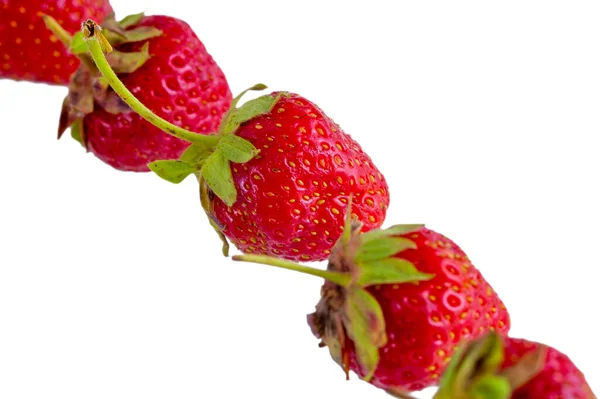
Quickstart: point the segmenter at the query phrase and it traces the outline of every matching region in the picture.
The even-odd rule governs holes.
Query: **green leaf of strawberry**
[[[123,31],[119,33],[108,30],[108,29],[104,31],[107,39],[114,47],[119,46],[128,43],[143,41],[162,35],[162,31],[153,27],[147,26],[142,26],[129,30]]]
[[[364,287],[381,284],[396,284],[429,280],[434,277],[433,275],[419,272],[416,268],[413,263],[401,258],[389,257],[390,258],[372,260],[367,263],[362,264],[358,271],[359,276],[356,282],[359,286]]]
[[[264,84],[260,83],[249,88],[244,90],[233,98],[229,109],[223,118],[219,127],[219,132],[223,132],[223,133],[228,131],[227,126],[228,125],[233,113],[237,111],[237,105],[241,99],[247,92],[252,91],[260,91],[265,89],[268,87]]]
[[[230,206],[237,200],[237,193],[235,188],[230,166],[229,162],[221,151],[216,151],[207,158],[200,172],[210,189],[227,204]]]
[[[375,239],[369,239],[368,235],[365,235],[367,239],[365,240],[357,251],[356,256],[356,262],[361,263],[367,263],[375,260],[388,258],[394,254],[401,252],[407,249],[412,249],[416,248],[416,244],[412,241],[408,239],[400,237],[383,237]]]
[[[237,105],[243,96],[250,91],[261,91],[267,88],[266,84],[259,83],[257,84],[256,84],[251,87],[244,90],[235,97],[233,99],[231,105],[231,111],[235,110],[237,107]]]
[[[125,17],[119,21],[119,25],[123,28],[125,29],[131,26],[138,24],[143,18],[145,14],[142,12],[143,13],[132,14]]]
[[[181,161],[194,164],[208,157],[212,153],[212,149],[204,144],[200,144],[194,143],[189,146],[181,155],[179,159]]]
[[[270,112],[281,96],[274,97],[270,95],[264,95],[247,102],[232,112],[228,120],[224,130],[225,134],[235,131],[241,124],[260,115]]]
[[[139,52],[130,52],[112,51],[107,57],[113,68],[116,73],[132,73],[142,66],[150,57],[149,50],[149,43],[145,43]]]
[[[259,153],[259,150],[250,142],[240,137],[230,134],[224,134],[218,144],[216,150],[221,152],[225,158],[232,162],[239,163],[246,163]]]
[[[348,295],[345,304],[345,311],[346,319],[343,321],[349,338],[356,343],[356,353],[360,363],[366,370],[366,375],[365,380],[369,380],[374,372],[379,362],[379,348],[385,345],[387,341],[385,326],[385,322],[381,308],[376,299],[364,289],[357,287],[353,287],[348,291]]]
[[[362,236],[363,242],[374,240],[384,237],[391,237],[406,234],[424,227],[424,225],[420,224],[403,224],[401,225],[394,225],[388,228],[382,229],[378,229],[370,231]]]
[[[141,13],[128,16],[120,21],[116,20],[113,15],[105,20],[102,25],[103,33],[111,44],[114,46],[119,46],[126,43],[130,43],[147,40],[161,35],[162,34],[161,30],[151,26],[138,26],[131,28],[141,22],[145,15]]]
[[[183,181],[188,176],[198,171],[200,167],[180,160],[158,160],[160,161],[155,161],[148,164],[149,168],[160,177],[172,183],[177,184]]]

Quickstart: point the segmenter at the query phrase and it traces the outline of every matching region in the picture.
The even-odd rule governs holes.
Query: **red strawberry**
[[[479,337],[492,330],[507,334],[510,327],[509,316],[501,300],[460,248],[446,237],[422,226],[394,226],[385,230],[375,230],[360,234],[360,223],[353,223],[351,234],[345,233],[334,248],[326,272],[266,257],[248,255],[234,256],[234,260],[242,260],[273,265],[320,276],[326,279],[321,291],[321,299],[309,320],[313,332],[329,349],[332,356],[346,371],[353,371],[366,381],[399,397],[402,392],[419,390],[436,384],[451,358],[453,352],[462,341]]]
[[[365,221],[364,231],[382,226],[389,203],[388,187],[384,177],[358,143],[348,135],[313,103],[297,94],[287,93],[279,98],[270,111],[245,122],[235,131],[236,135],[251,142],[261,153],[243,165],[232,164],[232,173],[238,200],[229,206],[216,196],[212,200],[209,209],[225,235],[244,253],[260,253],[298,261],[319,261],[327,258],[333,245],[343,230],[344,216],[348,196],[355,198],[353,210],[357,217]],[[273,98],[281,93],[272,93]]]
[[[433,399],[448,399],[453,398],[470,399],[485,398],[502,399],[506,398],[521,399],[596,399],[583,374],[564,353],[546,345],[522,339],[501,337],[494,333],[490,333],[480,339],[469,343],[466,350],[456,356],[443,378],[441,387]]]
[[[176,125],[200,134],[210,134],[216,132],[223,115],[231,104],[231,94],[225,75],[187,23],[178,19],[166,16],[139,16],[127,17],[120,26],[115,22],[105,27],[104,31],[114,48],[108,57],[109,62],[127,88],[158,115]],[[106,163],[119,170],[141,172],[149,171],[147,164],[158,159],[177,159],[190,144],[166,134],[134,112],[113,92],[93,65],[82,65],[72,79],[69,93],[65,101],[59,129],[59,136],[71,125],[74,137],[82,141],[86,148]],[[78,38],[82,43],[71,47],[82,47],[82,55],[87,51],[82,39]]]
[[[76,56],[72,55],[61,41],[63,37],[58,37],[46,28],[42,15],[50,15],[62,25],[66,32],[71,33],[78,31],[83,20],[87,18],[93,18],[101,21],[113,12],[109,0],[69,0],[51,1],[29,0],[0,0],[0,53],[2,57],[0,61],[0,78],[5,78],[51,84],[66,85],[80,63]]]

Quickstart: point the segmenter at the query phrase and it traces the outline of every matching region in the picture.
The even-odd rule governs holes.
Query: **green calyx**
[[[322,289],[322,297],[316,308],[316,312],[308,317],[313,332],[330,351],[331,357],[340,364],[348,377],[349,367],[347,340],[353,341],[357,360],[364,374],[363,379],[369,381],[373,376],[379,363],[379,350],[387,344],[387,337],[385,319],[382,309],[376,298],[366,289],[371,286],[387,284],[417,283],[431,279],[433,275],[419,272],[411,262],[402,258],[402,253],[407,250],[416,248],[416,243],[398,235],[417,230],[422,225],[399,225],[384,229],[379,229],[361,234],[362,223],[350,218],[351,203],[348,207],[345,230],[333,249],[329,259],[328,270],[322,270],[266,256],[248,255],[233,256],[232,260],[259,263],[322,277],[326,280]]]
[[[523,356],[518,363],[511,367],[501,369],[504,358],[504,351],[503,338],[497,333],[492,331],[484,336],[465,345],[456,353],[441,379],[440,387],[433,399],[508,399],[516,389],[529,381],[539,373],[543,367],[545,356],[545,349],[541,347]]]
[[[148,39],[162,35],[162,31],[156,28],[149,26],[142,26],[128,29],[137,24],[143,19],[145,13],[141,13],[127,16],[120,21],[115,20],[114,14],[107,17],[101,26],[103,34],[112,47],[117,47],[127,43],[139,42],[148,40]],[[66,45],[71,53],[76,55],[87,54],[88,50],[85,41],[83,32],[79,31],[72,36]],[[52,17],[45,16],[44,18],[50,19]]]
[[[87,141],[82,121],[85,116],[94,111],[95,106],[99,106],[111,113],[130,112],[130,107],[117,95],[109,90],[110,85],[101,75],[87,49],[83,31],[78,32],[72,36],[61,27],[58,22],[48,15],[42,16],[46,25],[63,43],[69,50],[81,60],[82,66],[75,72],[69,84],[69,92],[63,103],[58,129],[59,140],[67,129],[71,127],[71,136],[87,149]],[[122,44],[145,41],[153,37],[160,36],[163,32],[153,27],[140,27],[127,29],[140,22],[145,14],[134,14],[116,22],[113,14],[107,18],[101,28],[96,29],[100,33],[99,43],[102,49],[107,54],[107,62],[116,73],[123,74],[133,73],[143,65],[151,56],[149,43],[145,43],[140,50],[132,52],[122,52],[114,49]]]
[[[243,92],[233,99],[230,109],[225,115],[216,134],[208,136],[202,136],[204,143],[196,142],[191,144],[178,160],[162,160],[149,163],[148,167],[160,177],[172,183],[178,184],[189,175],[194,174],[205,183],[210,192],[220,199],[228,206],[232,206],[237,200],[237,192],[234,182],[231,169],[231,162],[240,164],[248,162],[261,152],[250,142],[240,137],[235,134],[240,125],[256,117],[270,112],[283,94],[276,96],[264,95],[249,101],[238,107],[241,97],[249,91],[258,91],[263,90],[267,87],[261,83],[243,91]],[[210,211],[205,206],[205,210]]]

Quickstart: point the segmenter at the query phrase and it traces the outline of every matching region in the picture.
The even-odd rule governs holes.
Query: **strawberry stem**
[[[219,139],[215,136],[205,135],[194,133],[173,124],[160,117],[154,113],[137,99],[125,86],[119,79],[108,62],[103,51],[110,51],[106,46],[108,42],[101,32],[100,26],[91,20],[87,20],[82,25],[82,31],[86,45],[99,71],[116,93],[137,113],[150,123],[171,135],[188,142],[202,144],[211,147],[215,147]]]
[[[241,261],[267,265],[281,268],[315,276],[320,277],[333,283],[344,287],[349,286],[351,282],[351,276],[340,272],[334,272],[323,270],[301,265],[293,262],[264,255],[236,255],[231,258],[235,261]]]
[[[72,37],[55,19],[48,15],[44,14],[42,18],[46,26],[68,49],[72,41]]]
[[[42,18],[46,26],[63,44],[70,52],[70,50],[73,38],[54,18],[43,13]],[[95,64],[91,58],[88,54],[82,53],[84,54],[75,54],[79,59],[88,69],[92,71],[96,71]]]

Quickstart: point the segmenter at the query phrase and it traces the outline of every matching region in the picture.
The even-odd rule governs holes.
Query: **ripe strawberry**
[[[506,335],[510,327],[509,316],[501,300],[460,248],[452,241],[440,234],[421,226],[398,225],[386,229],[360,233],[361,224],[355,222],[336,244],[330,257],[327,271],[306,268],[286,261],[251,255],[234,256],[233,259],[268,264],[321,276],[326,279],[321,291],[321,298],[314,313],[307,317],[314,334],[322,340],[321,346],[327,346],[334,360],[340,364],[347,373],[351,370],[370,383],[402,398],[403,392],[420,390],[436,384],[458,345],[466,339],[476,339],[492,329]]]
[[[596,399],[583,374],[564,353],[546,345],[522,339],[501,337],[494,333],[490,333],[476,341],[470,342],[466,349],[454,358],[443,378],[441,386],[433,399],[460,399],[495,398],[532,399],[544,398],[569,399]]]
[[[58,37],[46,28],[42,15],[46,14],[51,16],[60,23],[67,33],[78,32],[82,20],[86,18],[92,18],[102,21],[113,11],[108,0],[71,0],[51,1],[29,0],[0,0],[0,53],[2,57],[0,61],[0,79],[4,78],[59,85],[66,85],[80,63],[77,57],[71,54],[61,41],[62,37]]]
[[[202,134],[215,133],[223,116],[231,102],[231,94],[225,75],[187,23],[176,18],[165,16],[145,16],[141,15],[125,18],[120,25],[115,22],[105,26],[104,31],[114,49],[108,56],[109,62],[125,86],[158,115],[180,127]],[[72,80],[63,107],[59,129],[59,137],[71,125],[73,136],[100,159],[118,170],[141,172],[149,171],[147,163],[159,159],[177,159],[190,144],[167,134],[145,120],[122,101],[111,89],[93,65],[81,65]],[[83,54],[88,53],[81,36],[77,38],[81,43],[71,45]]]
[[[251,142],[261,152],[243,165],[233,164],[232,169],[238,200],[229,206],[216,196],[212,200],[209,208],[212,216],[221,227],[223,233],[244,253],[260,253],[298,261],[317,261],[326,259],[343,228],[344,210],[347,205],[347,197],[352,195],[355,203],[353,210],[357,217],[365,221],[364,231],[382,226],[389,203],[388,187],[384,177],[358,143],[348,135],[313,103],[297,94],[287,93],[282,95],[270,111],[245,122],[236,130],[235,135]],[[279,93],[272,93],[276,98]]]

